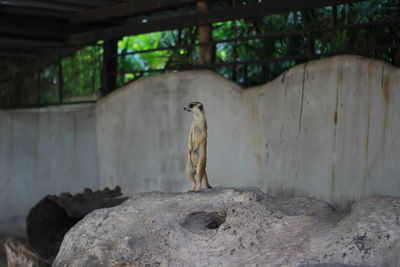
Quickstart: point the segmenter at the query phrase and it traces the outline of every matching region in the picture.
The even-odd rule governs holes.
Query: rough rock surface
[[[176,193],[170,194],[158,192],[143,193],[136,195],[119,206],[94,211],[88,215],[67,233],[53,266],[58,267],[75,266],[250,266],[399,266],[400,236],[400,198],[390,197],[372,197],[358,202],[353,205],[350,213],[336,212],[328,203],[305,197],[281,198],[272,198],[258,189],[215,189],[201,193]]]

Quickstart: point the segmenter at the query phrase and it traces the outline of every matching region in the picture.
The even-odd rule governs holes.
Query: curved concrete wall
[[[245,90],[213,73],[205,71],[194,71],[163,75],[140,80],[123,87],[96,104],[100,186],[113,186],[120,183],[128,194],[150,190],[185,191],[190,185],[184,173],[184,151],[192,116],[181,109],[191,101],[200,101],[204,103],[209,128],[208,159],[207,169],[212,185],[231,186],[254,186],[272,194],[291,193],[311,196],[345,206],[353,200],[368,195],[400,195],[400,167],[396,162],[400,155],[400,71],[384,62],[353,56],[340,56],[327,59],[314,61],[292,68],[272,82],[260,87]]]
[[[25,228],[25,219],[30,208],[42,198],[48,194],[58,194],[62,192],[80,192],[86,187],[99,188],[98,180],[94,105],[89,106],[59,107],[36,109],[29,109],[0,111],[0,240],[3,230],[8,235],[19,232]]]
[[[342,205],[367,195],[400,195],[400,164],[400,70],[382,62],[353,56],[342,56],[311,62],[292,68],[272,82],[260,87],[245,90],[213,73],[205,71],[183,72],[142,79],[121,88],[95,105],[24,110],[0,111],[0,232],[24,229],[25,218],[30,207],[47,194],[57,194],[63,191],[78,192],[87,186],[96,189],[121,184],[124,194],[155,190],[170,191],[185,191],[191,186],[184,173],[184,161],[187,137],[193,114],[183,112],[183,106],[192,101],[204,102],[209,129],[208,158],[207,170],[213,186],[254,186],[274,195],[285,193],[308,195]]]

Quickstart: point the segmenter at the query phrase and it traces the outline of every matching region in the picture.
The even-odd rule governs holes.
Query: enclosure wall
[[[76,193],[87,187],[95,189],[120,185],[125,195],[154,190],[171,191],[186,191],[191,186],[184,173],[187,136],[193,115],[184,111],[183,107],[192,101],[203,101],[208,124],[208,148],[207,171],[212,186],[245,186],[258,187],[272,195],[289,194],[308,195],[337,204],[346,205],[353,200],[369,195],[400,195],[400,164],[400,70],[382,62],[353,56],[341,56],[311,62],[292,68],[272,82],[260,87],[244,90],[214,73],[206,71],[194,71],[169,74],[139,80],[119,89],[96,104],[87,106],[0,111],[0,238],[2,231],[12,232],[24,228],[24,221],[30,207],[47,194],[57,194],[63,191]]]
[[[101,186],[113,186],[119,183],[127,194],[151,190],[174,191],[185,191],[191,186],[184,173],[186,141],[193,114],[183,112],[183,107],[191,101],[200,101],[204,103],[209,129],[207,173],[213,186],[246,186],[259,187],[263,190],[274,195],[285,193],[308,195],[345,206],[353,200],[368,195],[400,195],[400,166],[397,162],[400,156],[400,71],[384,62],[351,56],[341,56],[322,60],[318,60],[294,67],[266,85],[244,91],[236,85],[211,72],[203,71],[178,73],[143,79],[125,86],[99,102],[96,106],[100,181]]]
[[[85,187],[98,188],[98,172],[96,146],[95,121],[94,107],[93,106],[67,107],[58,107],[50,108],[0,111],[0,237],[2,232],[7,231],[7,236],[14,232],[19,232],[25,228],[25,219],[30,208],[42,198],[48,194],[58,194],[62,192],[81,192]]]

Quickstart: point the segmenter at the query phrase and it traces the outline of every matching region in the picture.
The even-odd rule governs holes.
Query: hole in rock
[[[219,211],[207,212],[203,211],[195,212],[188,215],[185,218],[180,225],[184,228],[190,231],[195,233],[201,231],[211,230],[216,229],[222,224],[226,221],[226,212],[223,210]]]

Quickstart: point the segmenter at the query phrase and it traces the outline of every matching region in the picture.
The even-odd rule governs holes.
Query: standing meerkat
[[[193,112],[194,116],[193,122],[192,122],[188,138],[187,150],[186,165],[186,173],[188,177],[192,184],[192,186],[189,192],[200,192],[203,178],[204,175],[204,181],[207,188],[212,188],[209,183],[207,174],[205,169],[207,156],[206,157],[207,135],[207,126],[205,114],[203,105],[199,102],[191,102],[188,106],[183,109],[189,112]],[[196,173],[196,175],[198,180],[197,184],[194,177]]]

